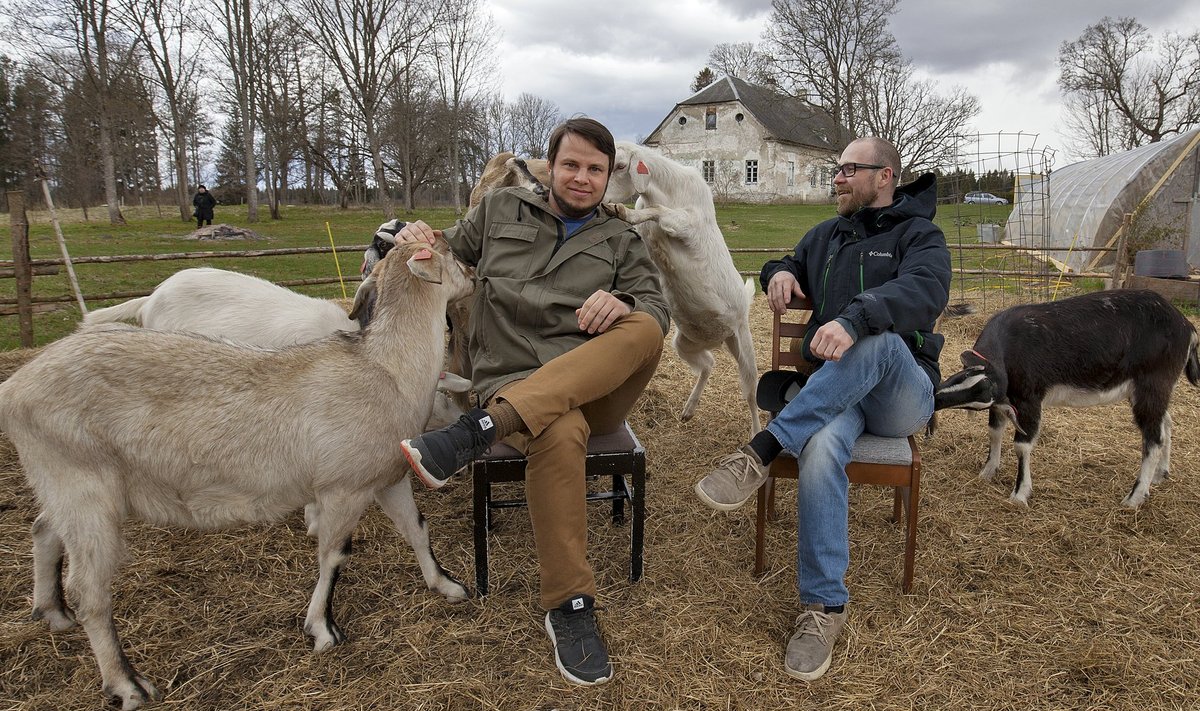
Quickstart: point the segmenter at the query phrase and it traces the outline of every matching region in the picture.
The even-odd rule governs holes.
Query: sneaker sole
[[[446,479],[439,479],[435,477],[424,468],[421,463],[422,458],[421,453],[410,445],[410,440],[406,439],[401,442],[401,448],[403,453],[411,468],[425,487],[432,490],[438,489],[445,485],[447,481]]]
[[[592,681],[585,680],[575,676],[565,668],[561,661],[557,647],[557,641],[550,620],[549,613],[547,613],[545,618],[544,625],[546,631],[551,641],[554,652],[555,663],[562,676],[568,681],[575,684],[583,686],[595,686],[603,684],[607,682],[611,679],[611,675]]]
[[[809,682],[817,680],[824,675],[831,665],[832,652],[818,668],[810,672],[804,672],[793,669],[784,664],[784,670],[786,674],[794,678]]]
[[[709,497],[703,490],[701,486],[702,479],[695,484],[694,490],[701,502],[710,508],[715,510],[728,512],[737,510],[746,504],[754,496],[754,492],[740,502],[729,504],[716,501]]]

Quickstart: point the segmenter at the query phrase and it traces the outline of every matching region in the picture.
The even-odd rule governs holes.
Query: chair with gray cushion
[[[910,591],[913,580],[921,464],[920,454],[914,437],[892,438],[863,434],[855,443],[851,461],[846,468],[847,477],[852,484],[867,484],[894,487],[893,521],[899,522],[903,511],[905,522],[905,544],[902,586],[904,593]],[[801,350],[812,302],[795,299],[789,306],[788,315],[774,315],[772,338],[772,370],[811,367],[802,356]],[[755,576],[761,575],[765,567],[765,524],[775,518],[774,495],[774,480],[780,478],[797,479],[797,463],[795,458],[784,452],[770,465],[768,481],[758,490],[756,526]],[[802,312],[800,321],[794,320],[793,312]]]

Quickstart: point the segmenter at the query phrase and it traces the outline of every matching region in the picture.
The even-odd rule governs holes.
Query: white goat
[[[358,331],[363,320],[351,318],[342,306],[330,300],[310,297],[257,277],[237,272],[205,267],[180,270],[159,283],[149,296],[135,298],[110,307],[93,310],[84,316],[81,328],[90,328],[102,323],[133,321],[146,328],[168,331],[181,331],[264,348],[277,348],[315,341],[342,331]],[[436,429],[454,422],[465,411],[446,393],[462,393],[470,389],[470,382],[457,375],[448,374],[441,379],[427,429]],[[369,285],[362,295],[373,298]]]
[[[614,169],[604,198],[607,211],[637,226],[652,259],[663,277],[664,289],[677,330],[672,345],[698,377],[681,415],[683,422],[692,418],[714,363],[713,351],[723,343],[737,362],[740,387],[749,410],[751,436],[761,429],[755,394],[758,376],[754,347],[749,325],[749,309],[756,290],[753,280],[741,280],[717,224],[711,191],[697,169],[682,165],[649,148],[628,142],[617,142]],[[636,195],[638,199],[633,210],[622,204]]]
[[[541,159],[524,159],[516,157],[513,153],[505,151],[494,155],[484,167],[479,180],[472,190],[469,200],[469,207],[477,205],[488,192],[496,187],[515,186],[525,187],[542,196],[546,195],[550,182],[548,161]]]
[[[251,275],[212,268],[201,267],[180,270],[161,282],[149,296],[132,299],[117,305],[88,312],[83,319],[84,325],[121,321],[136,321],[144,327],[158,330],[185,331],[271,348],[310,342],[330,335],[339,330],[359,331],[359,322],[350,318],[343,307],[331,301],[306,296]]]
[[[122,650],[112,618],[111,581],[124,549],[120,524],[127,517],[206,530],[274,520],[314,499],[322,509],[318,543],[319,576],[306,614],[305,629],[319,652],[346,639],[332,615],[332,594],[340,568],[348,558],[352,531],[369,501],[400,481],[406,469],[400,447],[364,445],[373,442],[396,442],[419,433],[428,416],[443,359],[446,303],[473,290],[473,275],[444,252],[419,245],[399,246],[371,275],[378,296],[374,323],[362,334],[344,334],[280,350],[266,350],[182,334],[113,325],[82,330],[52,344],[0,386],[0,427],[14,444],[42,510],[33,525],[34,615],[59,631],[76,623],[63,597],[61,574],[64,554],[70,559],[67,586],[100,668],[104,691],[130,710],[161,697],[156,687],[135,671]],[[467,591],[438,568],[432,587],[451,600],[465,599]],[[414,508],[412,526],[424,527]]]

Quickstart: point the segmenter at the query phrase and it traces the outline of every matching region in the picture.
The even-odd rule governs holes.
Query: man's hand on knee
[[[632,309],[628,304],[607,291],[596,290],[584,303],[580,308],[576,310],[579,328],[590,334],[603,333],[618,319],[630,313]]]

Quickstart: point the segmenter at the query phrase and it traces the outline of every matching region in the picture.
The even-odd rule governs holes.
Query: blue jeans
[[[891,331],[860,338],[839,360],[825,362],[767,427],[787,452],[798,458],[798,504],[797,581],[801,603],[835,606],[847,603],[850,596],[843,580],[849,564],[848,501],[849,483],[845,473],[855,441],[864,431],[878,436],[899,437],[917,433],[927,422],[933,413],[933,384],[899,336]]]

